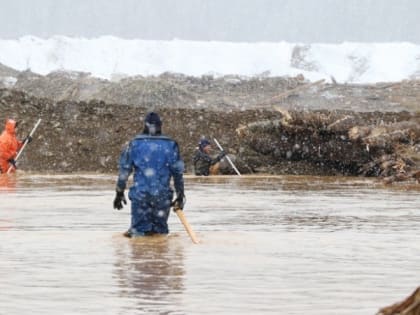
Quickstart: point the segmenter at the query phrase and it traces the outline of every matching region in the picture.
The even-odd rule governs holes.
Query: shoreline
[[[420,181],[420,111],[401,111],[397,112],[379,111],[360,111],[333,109],[290,109],[283,103],[301,98],[300,93],[308,93],[307,86],[302,90],[294,91],[284,100],[268,107],[227,109],[219,108],[183,108],[175,106],[161,106],[159,100],[152,106],[139,106],[109,103],[99,100],[82,101],[68,100],[57,101],[47,98],[39,98],[25,92],[11,89],[0,89],[0,120],[5,120],[10,115],[20,122],[19,137],[24,138],[38,119],[42,117],[42,122],[34,136],[34,141],[28,146],[19,162],[23,170],[35,170],[41,172],[87,172],[116,173],[119,156],[124,145],[143,129],[143,116],[150,110],[158,111],[163,121],[163,133],[175,139],[179,144],[182,156],[186,165],[186,173],[192,173],[191,157],[200,138],[217,139],[229,155],[242,174],[303,175],[334,175],[375,177],[384,179],[387,184],[397,181]],[[233,170],[226,162],[221,165],[221,174],[233,174]],[[241,97],[247,97],[245,90]],[[218,151],[214,144],[214,154]]]

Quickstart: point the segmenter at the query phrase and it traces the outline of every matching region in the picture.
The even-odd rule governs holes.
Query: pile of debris
[[[116,170],[118,156],[123,144],[142,129],[141,117],[149,110],[159,111],[165,121],[164,132],[178,140],[187,165],[187,170],[192,171],[190,159],[200,137],[217,137],[226,147],[242,173],[252,173],[377,176],[388,182],[411,179],[419,181],[420,173],[420,81],[407,81],[366,85],[327,83],[323,80],[308,83],[302,75],[293,78],[261,76],[252,78],[236,76],[215,77],[211,76],[194,77],[169,73],[148,77],[120,77],[112,81],[95,78],[88,73],[72,72],[54,72],[44,76],[28,71],[20,72],[0,64],[0,98],[1,120],[13,115],[22,121],[21,127],[28,130],[31,124],[39,118],[44,120],[39,132],[38,146],[29,152],[23,167],[40,171],[94,171],[107,172]],[[233,172],[226,164],[225,173]]]
[[[387,182],[402,180],[418,180],[420,167],[420,114],[411,112],[391,112],[313,111],[295,111],[278,108],[274,110],[261,109],[239,110],[226,112],[203,109],[168,108],[159,108],[164,124],[164,132],[178,141],[188,172],[192,172],[191,158],[200,137],[217,138],[229,152],[230,156],[242,173],[300,174],[307,175],[354,175],[382,177]],[[106,103],[101,101],[82,102],[66,101],[55,102],[46,98],[36,98],[23,92],[7,89],[0,89],[0,113],[4,113],[0,120],[4,120],[7,115],[20,119],[20,131],[29,131],[38,118],[43,119],[30,150],[26,152],[21,162],[21,167],[27,170],[57,172],[91,171],[98,172],[115,172],[119,155],[123,145],[142,129],[142,118],[151,108]],[[232,169],[225,167],[224,173],[233,173]]]
[[[56,71],[46,75],[36,74],[28,70],[20,72],[0,64],[0,87],[17,89],[39,98],[48,98],[55,101],[85,101],[96,100],[108,103],[159,108],[180,108],[221,110],[270,109],[273,104],[286,109],[301,110],[350,110],[359,112],[386,111],[420,111],[420,80],[407,80],[399,82],[368,84],[338,84],[332,77],[332,83],[328,83],[324,80],[309,82],[301,75],[294,77],[273,77],[261,75],[257,77],[246,77],[234,75],[218,77],[209,75],[195,77],[172,73],[166,73],[156,76],[117,77],[110,81],[92,77],[89,73]]]
[[[406,112],[398,113],[363,113],[344,111],[289,111],[279,108],[282,118],[277,120],[262,120],[238,127],[237,132],[250,149],[245,157],[247,166],[251,166],[252,171],[267,171],[277,173],[281,172],[284,167],[284,162],[288,161],[291,166],[289,172],[293,173],[294,163],[306,163],[317,167],[325,174],[338,174],[382,177],[387,183],[412,178],[417,181],[420,176],[420,114]]]

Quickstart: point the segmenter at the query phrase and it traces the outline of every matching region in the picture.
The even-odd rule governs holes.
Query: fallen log
[[[399,121],[392,119],[382,120],[378,123],[378,118],[372,119],[372,115],[353,112],[321,111],[307,111],[299,112],[276,107],[277,111],[282,115],[277,119],[270,119],[260,120],[240,126],[236,131],[242,140],[244,151],[249,156],[264,156],[267,163],[271,165],[302,162],[315,167],[327,167],[336,173],[379,177],[383,178],[385,183],[409,180],[418,181],[414,174],[419,170],[420,152],[417,148],[419,141],[420,128],[417,120]],[[260,169],[259,164],[254,157],[252,163],[254,169]],[[244,156],[243,161],[251,160]]]

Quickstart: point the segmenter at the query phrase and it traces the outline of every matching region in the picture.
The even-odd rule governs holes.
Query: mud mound
[[[266,76],[252,77],[229,76],[219,77],[208,76],[194,77],[171,73],[165,73],[158,76],[117,78],[113,81],[103,80],[93,77],[89,73],[56,71],[44,76],[27,71],[19,72],[10,68],[0,65],[0,87],[5,87],[18,89],[38,98],[48,98],[55,101],[85,101],[96,100],[108,103],[159,108],[179,108],[223,110],[270,109],[274,105],[278,105],[286,109],[305,110],[351,110],[359,112],[386,111],[420,111],[420,81],[416,80],[388,83],[366,84],[347,84],[327,83],[323,81],[309,83],[301,74],[295,77],[270,77]]]
[[[275,110],[254,109],[246,110],[218,111],[202,109],[170,108],[158,108],[164,122],[163,131],[178,141],[188,172],[192,172],[191,157],[199,139],[203,136],[217,139],[227,149],[241,173],[304,174],[330,175],[334,174],[386,177],[389,181],[409,179],[417,176],[420,164],[420,114],[407,112],[383,112],[362,113],[347,111],[290,111],[279,108]],[[99,172],[116,172],[118,158],[123,145],[142,129],[142,120],[146,112],[157,108],[110,104],[100,101],[81,102],[67,101],[54,102],[48,99],[36,98],[15,90],[0,89],[0,112],[16,118],[20,121],[20,136],[25,136],[39,117],[43,121],[20,163],[22,170],[57,172],[90,171]],[[224,167],[224,173],[234,173],[229,167]],[[7,117],[3,114],[2,121]]]
[[[222,110],[226,109],[245,108],[251,107],[264,101],[266,96],[274,95],[280,91],[295,87],[302,81],[304,77],[294,78],[243,78],[236,76],[227,76],[220,78],[215,78],[211,76],[204,76],[199,78],[176,74],[166,73],[159,76],[144,77],[140,76],[124,78],[114,81],[103,80],[92,77],[89,73],[56,71],[45,76],[36,74],[30,71],[14,74],[16,82],[13,87],[18,90],[24,91],[33,96],[40,98],[47,98],[57,101],[86,101],[95,100],[104,101],[108,103],[138,106],[140,104],[144,106],[180,108],[209,108]]]
[[[20,163],[22,168],[26,170],[61,172],[84,171],[115,172],[117,168],[117,161],[124,144],[143,129],[143,117],[150,108],[111,104],[98,101],[84,102],[71,102],[67,101],[55,102],[48,99],[40,99],[32,97],[25,93],[6,89],[0,89],[0,112],[17,118],[20,122],[20,136],[25,137],[23,131],[28,132],[38,118],[42,117],[43,121]],[[163,131],[178,141],[188,169],[191,170],[190,159],[200,138],[205,135],[215,137],[224,145],[232,148],[230,152],[235,153],[240,145],[235,130],[240,122],[248,123],[263,118],[276,117],[277,113],[265,111],[241,111],[226,113],[205,110],[175,109],[161,108],[159,112],[164,123]],[[4,121],[7,115],[3,115],[0,119]]]

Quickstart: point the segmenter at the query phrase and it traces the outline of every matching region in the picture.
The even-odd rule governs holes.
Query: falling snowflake
[[[151,177],[155,176],[155,170],[151,168],[146,168],[144,171],[145,176],[147,177]]]

